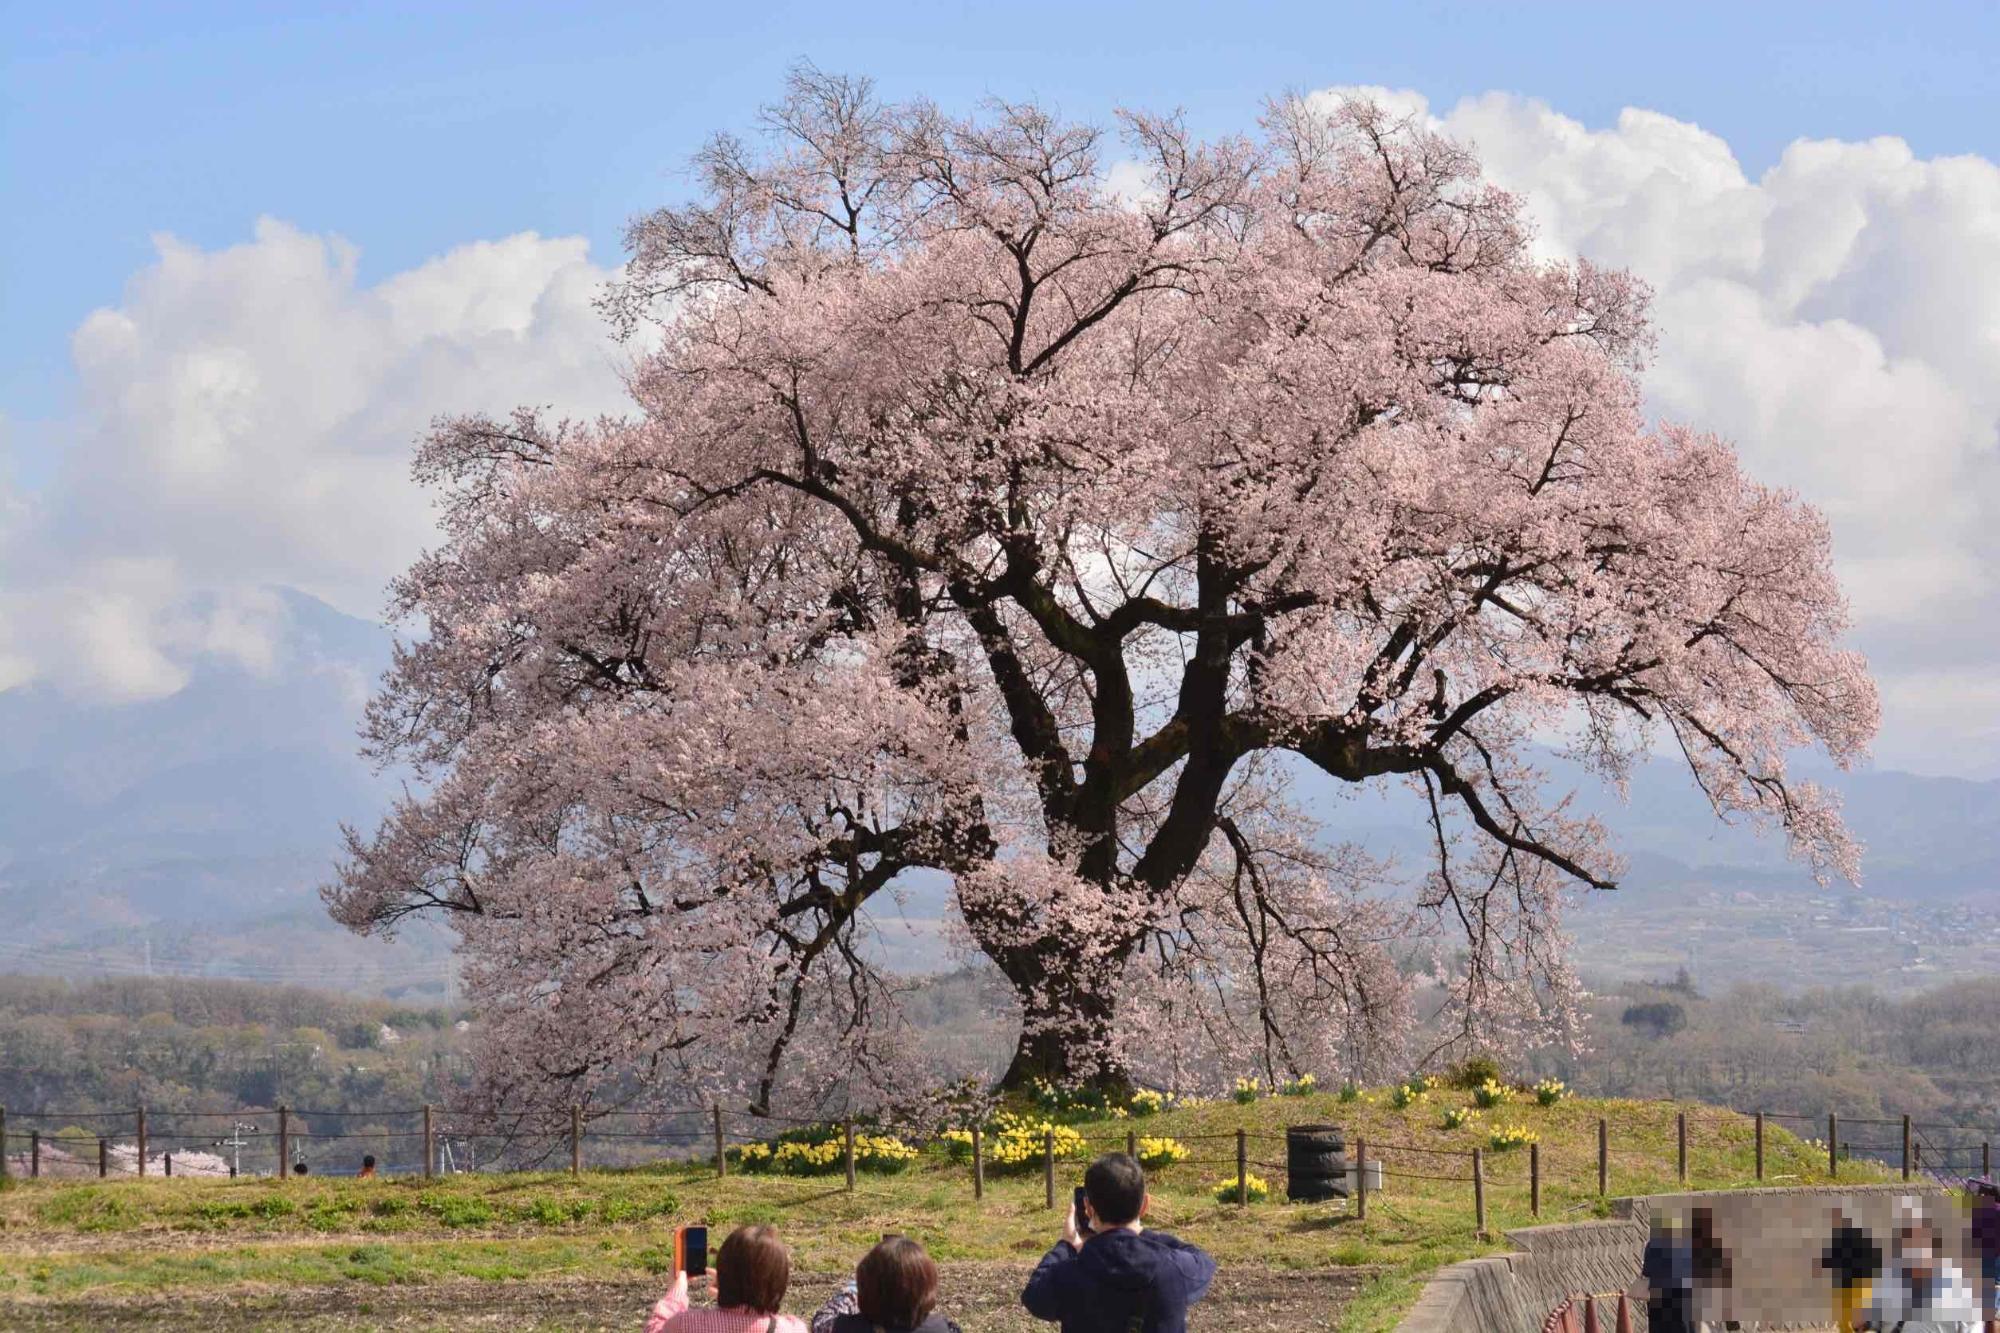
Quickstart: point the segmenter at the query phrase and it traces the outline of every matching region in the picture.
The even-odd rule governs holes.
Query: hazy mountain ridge
[[[436,989],[444,972],[443,934],[420,931],[394,945],[350,936],[327,921],[313,892],[333,866],[341,821],[369,826],[397,793],[398,778],[376,773],[357,755],[360,705],[390,660],[389,632],[294,591],[278,590],[285,632],[267,671],[205,661],[183,691],[150,702],[114,707],[75,700],[41,685],[0,693],[0,902],[10,927],[0,946],[0,969],[134,970],[149,939],[159,969],[386,989]],[[1807,759],[1797,771],[1843,791],[1850,824],[1867,845],[1863,890],[1819,890],[1778,840],[1717,823],[1695,785],[1665,761],[1639,767],[1626,803],[1563,759],[1546,757],[1552,787],[1577,789],[1576,808],[1603,818],[1632,866],[1618,895],[1593,895],[1571,916],[1597,964],[1617,967],[1628,922],[1665,915],[1703,894],[1748,895],[1751,918],[1825,911],[1847,926],[1881,910],[1994,912],[2000,876],[2000,783],[1877,771],[1843,774]],[[1398,786],[1357,790],[1303,770],[1296,791],[1333,840],[1357,841],[1413,875],[1426,863],[1428,839],[1415,796]],[[946,896],[941,882],[915,882],[882,931],[882,954],[901,969],[948,968],[936,929]],[[1660,950],[1632,944],[1633,964],[1651,966]]]

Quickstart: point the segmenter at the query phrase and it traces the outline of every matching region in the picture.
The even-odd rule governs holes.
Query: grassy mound
[[[984,1199],[974,1200],[963,1150],[939,1141],[894,1175],[863,1174],[850,1194],[839,1177],[733,1173],[723,1181],[698,1164],[567,1174],[456,1175],[438,1179],[142,1180],[20,1182],[0,1196],[0,1310],[9,1301],[236,1287],[572,1278],[611,1281],[667,1271],[673,1226],[700,1221],[720,1230],[755,1221],[779,1227],[804,1271],[841,1272],[886,1230],[916,1235],[940,1260],[1030,1264],[1060,1233],[1060,1212],[1046,1208],[1041,1170],[989,1174]],[[1374,1275],[1345,1313],[1344,1328],[1387,1327],[1437,1266],[1498,1248],[1504,1229],[1530,1224],[1527,1147],[1493,1150],[1496,1134],[1538,1141],[1544,1223],[1596,1215],[1596,1132],[1600,1115],[1610,1123],[1610,1189],[1613,1196],[1675,1189],[1675,1106],[1655,1102],[1565,1100],[1546,1107],[1520,1091],[1447,1130],[1445,1111],[1474,1104],[1474,1092],[1435,1088],[1399,1107],[1384,1089],[1346,1100],[1333,1092],[1187,1105],[1139,1118],[1105,1117],[1073,1124],[1072,1159],[1057,1163],[1057,1205],[1064,1208],[1085,1157],[1123,1145],[1128,1135],[1176,1144],[1181,1159],[1153,1170],[1153,1224],[1182,1234],[1230,1263],[1282,1270],[1367,1267]],[[1281,1198],[1286,1124],[1339,1123],[1390,1176],[1363,1223],[1345,1205],[1289,1205]],[[1708,1107],[1687,1107],[1690,1185],[1726,1189],[1755,1184],[1751,1119]],[[1824,1183],[1825,1151],[1771,1124],[1767,1129],[1766,1184]],[[1244,1206],[1218,1198],[1234,1180],[1237,1129],[1246,1130],[1250,1170],[1272,1182],[1272,1199]],[[1474,1230],[1468,1152],[1484,1150],[1489,1236]],[[1842,1180],[1886,1179],[1879,1166],[1844,1162]],[[1155,1160],[1174,1155],[1155,1142]]]

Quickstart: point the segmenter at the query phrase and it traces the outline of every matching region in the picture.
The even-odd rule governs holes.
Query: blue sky
[[[205,655],[266,662],[284,626],[271,586],[304,589],[355,615],[378,614],[385,583],[436,535],[427,498],[408,481],[409,444],[435,413],[538,403],[588,415],[626,401],[593,299],[619,260],[625,222],[688,193],[687,158],[715,130],[747,130],[794,60],[875,77],[888,100],[924,95],[962,112],[987,95],[1039,100],[1099,123],[1113,107],[1184,108],[1198,133],[1248,131],[1271,94],[1373,84],[1476,148],[1492,180],[1517,194],[1551,254],[1628,267],[1654,287],[1659,355],[1645,383],[1649,410],[1732,438],[1753,476],[1795,489],[1827,514],[1860,645],[1884,689],[1883,762],[1920,771],[2000,778],[2000,94],[2000,0],[1979,4],[1093,4],[629,5],[23,5],[0,0],[0,454],[0,690],[43,678],[117,702],[172,693]]]
[[[2000,5],[1986,4],[1062,4],[973,5],[937,1],[921,4],[540,5],[8,5],[0,68],[0,169],[12,206],[0,213],[0,410],[19,427],[57,414],[70,388],[67,337],[89,310],[113,302],[164,231],[206,248],[244,240],[259,214],[342,235],[360,247],[363,279],[407,267],[465,241],[528,230],[588,237],[598,263],[614,259],[623,220],[682,191],[681,164],[706,133],[744,123],[795,58],[876,76],[890,95],[925,94],[954,105],[988,94],[1050,98],[1074,115],[1095,116],[1118,104],[1185,107],[1198,128],[1240,128],[1273,91],[1355,82],[1416,89],[1441,109],[1467,94],[1499,89],[1540,98],[1593,127],[1633,104],[1695,122],[1725,138],[1754,176],[1796,137],[1903,136],[1923,157],[1968,152],[2000,158]],[[47,464],[30,431],[16,465],[32,480]]]

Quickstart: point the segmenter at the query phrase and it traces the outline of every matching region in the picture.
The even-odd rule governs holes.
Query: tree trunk
[[[1064,963],[1077,955],[1052,941],[1039,947],[989,951],[1013,986],[1022,1009],[1023,1024],[1012,1059],[999,1085],[1004,1092],[1025,1089],[1041,1078],[1060,1088],[1095,1088],[1114,1098],[1128,1096],[1134,1085],[1122,1060],[1108,1058],[1118,1019],[1120,982],[1125,960],[1139,941],[1136,937],[1115,951],[1103,977],[1083,977],[1066,968]]]

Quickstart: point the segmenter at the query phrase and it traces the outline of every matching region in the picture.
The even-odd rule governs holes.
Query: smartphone
[[[1073,1212],[1078,1233],[1088,1234],[1092,1231],[1085,1207],[1086,1201],[1086,1188],[1078,1185],[1073,1191]]]
[[[706,1226],[689,1226],[677,1230],[675,1234],[675,1268],[691,1277],[706,1275],[708,1267],[708,1239]]]

